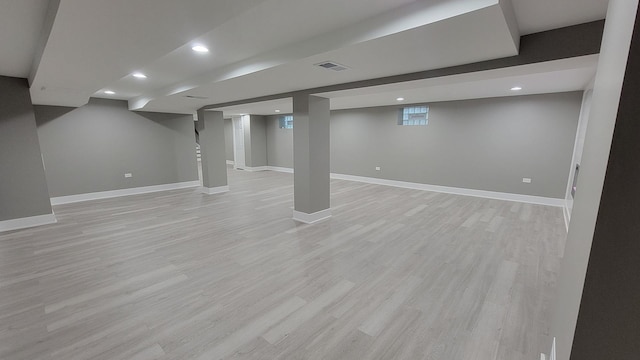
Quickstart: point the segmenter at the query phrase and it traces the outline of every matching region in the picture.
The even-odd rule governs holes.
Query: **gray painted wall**
[[[247,163],[247,166],[254,167],[267,166],[267,150],[266,127],[264,116],[250,115],[250,146],[246,148],[250,149],[250,155],[247,155],[248,160],[250,157],[250,163]]]
[[[35,106],[37,125],[46,167],[47,178],[51,196],[54,197],[198,180],[195,146],[194,123],[192,115],[134,112],[128,110],[126,101],[91,99],[88,104],[79,108],[68,108],[48,106]],[[124,173],[133,173],[133,178],[125,178]]]
[[[293,129],[283,129],[279,128],[279,121],[280,115],[276,116],[265,116],[266,128],[267,150],[267,155],[268,165],[289,168],[293,168]]]
[[[46,179],[42,161],[35,118],[30,96],[28,84],[26,79],[12,78],[0,76],[0,221],[50,214],[52,213]]]
[[[582,92],[430,103],[429,126],[397,126],[399,106],[333,111],[331,115],[331,172],[336,173],[454,187],[558,198],[564,198],[581,104]],[[268,158],[270,166],[291,167],[290,156],[291,132],[278,128],[278,117],[268,117]],[[532,178],[531,185],[521,182],[524,177]],[[376,171],[375,166],[380,166],[382,171]]]
[[[233,125],[232,120],[232,118],[224,119],[225,146],[225,150],[226,160],[230,161],[234,161],[233,140]]]

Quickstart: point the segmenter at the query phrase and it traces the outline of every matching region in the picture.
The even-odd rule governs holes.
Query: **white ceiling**
[[[581,0],[577,1],[555,0],[511,0],[515,11],[519,26],[521,35],[524,35],[547,30],[603,19],[608,6],[608,0]]]
[[[607,0],[513,0],[512,12],[506,0],[323,0],[245,0],[223,1],[199,0],[60,0],[59,9],[31,87],[32,99],[37,104],[80,106],[93,96],[128,100],[132,109],[149,111],[190,112],[204,105],[352,81],[424,70],[508,56],[517,54],[518,35],[604,18]],[[0,7],[0,75],[27,77],[40,37],[48,0],[3,0]],[[316,68],[312,64],[330,59],[348,66],[350,70],[338,73]],[[194,43],[204,43],[212,49],[209,54],[195,54],[190,50]],[[149,76],[143,80],[135,79],[130,74],[140,70]],[[353,99],[343,103],[356,102],[357,94],[342,94]],[[206,97],[201,100],[187,99],[185,95]],[[115,91],[115,95],[104,95],[106,88]],[[342,102],[333,95],[333,104]]]
[[[528,65],[457,75],[371,87],[315,94],[315,95],[330,98],[331,110],[404,104],[423,103],[470,99],[575,91],[584,90],[595,77],[598,55],[591,55],[582,57]],[[280,99],[219,108],[214,110],[223,111],[225,117],[247,114],[266,115],[287,114],[293,111],[291,98]],[[523,87],[521,91],[510,91],[515,86]],[[401,102],[397,101],[398,96],[405,99]]]
[[[40,40],[40,36],[47,9],[48,1],[40,0],[3,0],[0,3],[0,54],[0,75],[26,78],[29,74],[35,54],[36,48]]]

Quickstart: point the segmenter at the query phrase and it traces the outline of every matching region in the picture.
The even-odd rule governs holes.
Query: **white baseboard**
[[[10,220],[0,221],[0,232],[15,230],[56,223],[58,221],[53,213],[52,214],[48,214],[36,216],[14,219]]]
[[[433,185],[401,181],[367,177],[360,176],[331,173],[329,177],[336,179],[360,182],[381,185],[420,190],[460,195],[477,197],[501,200],[534,204],[558,207],[565,207],[566,203],[565,199],[544,197],[509,193],[451,187]],[[268,170],[289,173],[293,173],[293,169],[287,168],[268,166]]]
[[[234,165],[234,161],[232,160],[226,160],[226,164],[229,165]]]
[[[293,210],[293,218],[294,220],[308,224],[313,224],[329,218],[331,217],[331,208],[309,214]]]
[[[421,190],[460,195],[477,197],[501,200],[518,202],[560,207],[564,205],[564,199],[551,198],[527,195],[480,190],[441,186],[384,179],[364,177],[351,175],[336,174],[332,173],[330,178],[344,180],[355,181],[374,184]]]
[[[227,192],[229,191],[229,186],[221,186],[212,188],[204,187],[200,187],[200,191],[205,194],[212,195]]]
[[[270,170],[268,166],[260,166],[258,167],[246,167],[242,168],[246,171],[255,172],[261,171],[265,171]]]
[[[569,231],[570,217],[571,217],[569,209],[567,204],[565,200],[565,202],[563,206],[563,212],[566,230],[567,232]]]
[[[51,205],[59,205],[79,202],[103,199],[142,194],[156,192],[188,188],[199,186],[199,181],[191,181],[187,182],[140,187],[117,190],[90,193],[66,196],[51,198]]]
[[[294,172],[293,168],[278,167],[272,166],[267,166],[267,170],[279,172],[290,173],[294,173]]]

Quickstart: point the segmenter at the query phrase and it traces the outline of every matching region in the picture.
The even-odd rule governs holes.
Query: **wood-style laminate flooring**
[[[32,359],[359,359],[532,360],[548,350],[549,311],[566,234],[559,208],[331,180],[332,219],[312,226],[291,221],[293,190],[291,173],[229,171],[230,193],[206,196],[190,189],[55,206],[58,224],[0,234],[0,360]]]

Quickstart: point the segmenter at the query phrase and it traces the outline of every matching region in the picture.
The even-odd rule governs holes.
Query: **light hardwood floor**
[[[229,170],[230,193],[207,196],[190,189],[65,205],[54,207],[59,224],[0,234],[0,359],[439,359],[446,360],[539,359],[540,352],[547,351],[549,312],[565,237],[561,210],[556,208],[404,189],[337,180],[331,180],[333,218],[317,225],[305,225],[292,221],[292,175],[273,172],[251,173]]]

